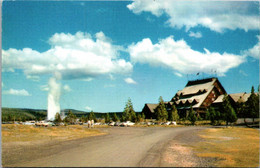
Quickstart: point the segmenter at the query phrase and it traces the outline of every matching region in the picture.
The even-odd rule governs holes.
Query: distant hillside
[[[47,116],[47,110],[41,109],[34,109],[16,108],[7,108],[3,107],[2,110],[2,121],[12,121],[16,120],[17,121],[36,120],[42,120],[46,118]],[[66,109],[64,110],[63,110],[66,116],[68,114],[69,110],[71,110],[73,114],[74,114],[79,118],[83,116],[88,116],[89,114],[89,112],[82,111],[71,109]],[[107,113],[98,112],[94,112],[96,118],[104,118],[106,114]],[[108,112],[111,118],[113,114],[114,113],[116,113],[119,118],[122,116],[122,112],[109,112]]]

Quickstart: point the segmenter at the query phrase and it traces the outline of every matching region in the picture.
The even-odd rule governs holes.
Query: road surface
[[[166,163],[164,158],[166,149],[172,141],[176,138],[180,141],[181,140],[180,135],[185,135],[188,140],[190,135],[197,131],[206,128],[204,127],[192,127],[179,127],[175,128],[171,127],[124,127],[102,128],[98,128],[101,130],[108,133],[107,135],[98,136],[75,140],[68,141],[47,146],[26,150],[20,155],[7,162],[6,165],[11,167],[15,166],[24,167],[30,166],[31,167],[74,167],[72,166],[81,167],[132,167],[136,166],[141,167],[146,167],[175,166]]]

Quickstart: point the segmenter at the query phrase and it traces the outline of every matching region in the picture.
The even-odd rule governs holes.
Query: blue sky
[[[69,108],[86,111],[109,112],[115,112],[122,111],[128,98],[130,97],[136,111],[141,111],[145,103],[157,103],[160,95],[165,101],[169,101],[177,91],[183,89],[188,80],[200,79],[207,77],[217,76],[228,93],[250,92],[252,86],[257,88],[259,84],[259,2],[209,2],[151,1],[136,1],[95,2],[85,1],[62,2],[58,1],[4,1],[2,7],[2,107],[47,109],[48,95],[52,92],[50,79],[54,78],[59,88],[59,101],[61,109]],[[196,75],[199,71],[200,75]]]

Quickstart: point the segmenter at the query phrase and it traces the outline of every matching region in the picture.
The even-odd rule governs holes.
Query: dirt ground
[[[99,128],[100,131],[107,133],[106,135],[71,140],[61,141],[56,140],[47,142],[43,144],[35,143],[26,144],[22,143],[2,143],[2,156],[3,166],[8,167],[51,167],[55,166],[64,167],[71,167],[75,166],[88,167],[88,166],[95,167],[117,167],[115,166],[126,167],[136,166],[143,167],[163,167],[167,166],[171,167],[182,166],[186,167],[190,166],[203,167],[209,167],[212,160],[204,159],[202,160],[195,155],[191,149],[190,146],[196,142],[202,140],[195,133],[206,128],[204,127],[192,127],[167,128],[159,127],[130,127],[124,128],[120,127],[110,128]]]

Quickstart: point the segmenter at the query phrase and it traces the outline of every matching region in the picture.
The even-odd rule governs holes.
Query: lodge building
[[[171,106],[174,104],[176,107],[180,116],[181,117],[185,117],[191,109],[191,106],[196,113],[196,114],[203,118],[205,118],[206,113],[207,109],[211,106],[215,108],[219,107],[223,101],[224,95],[227,93],[222,85],[217,78],[208,78],[199,80],[189,81],[183,89],[178,91],[175,95],[169,102],[165,102],[165,104],[167,111],[171,110]],[[251,94],[243,93],[232,94],[228,95],[230,102],[233,107],[237,101],[241,101],[245,102]],[[145,115],[147,119],[155,118],[155,109],[159,104],[145,104],[145,105],[142,111]]]

